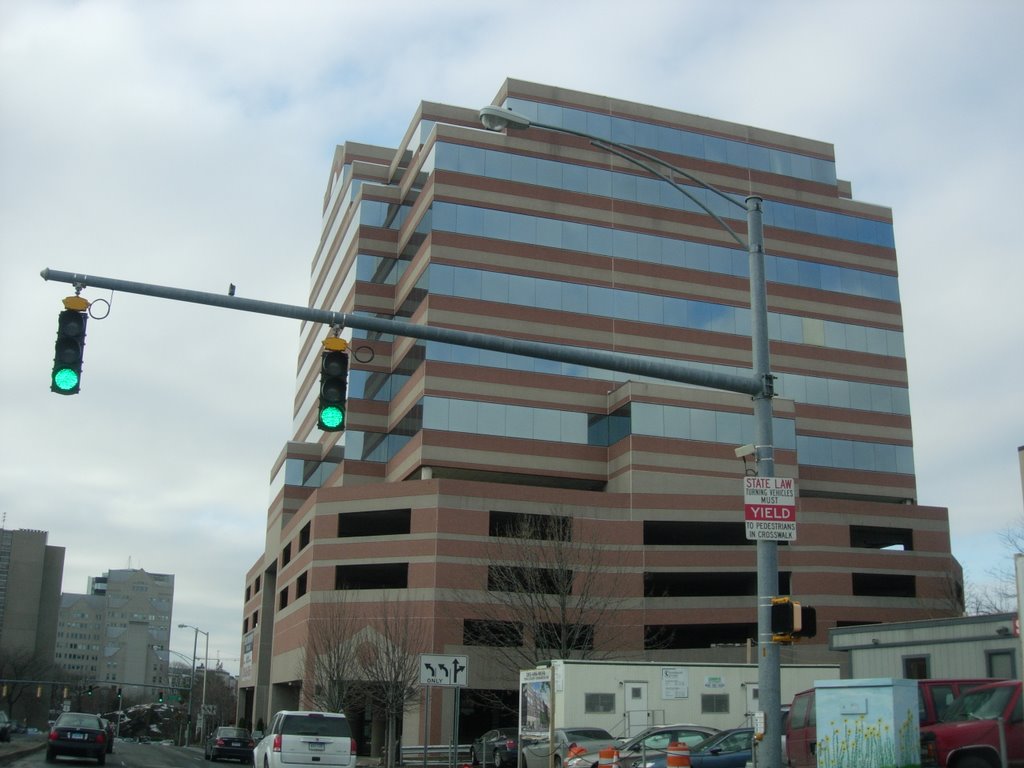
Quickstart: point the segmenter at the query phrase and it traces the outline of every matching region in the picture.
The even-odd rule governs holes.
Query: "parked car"
[[[675,742],[684,743],[691,747],[718,732],[717,728],[691,724],[677,724],[650,727],[642,732],[615,745],[619,752],[619,765],[625,768],[629,768],[635,764],[638,768],[651,765],[651,761],[665,754],[669,744]],[[599,764],[599,750],[571,757],[566,764],[567,768],[593,768]]]
[[[95,714],[64,712],[57,718],[50,730],[46,750],[46,762],[56,762],[57,757],[63,755],[92,758],[96,759],[99,765],[105,765],[107,734],[100,717]]]
[[[754,732],[752,728],[736,728],[721,731],[709,737],[690,748],[690,761],[693,768],[744,768],[752,758]],[[667,768],[667,752],[652,758],[648,757],[647,768]],[[639,759],[633,763],[633,768],[643,768]]]
[[[1021,682],[1008,680],[978,687],[960,695],[944,712],[940,721],[920,730],[921,767],[926,768],[985,768],[1002,765],[1017,766],[1024,765],[1024,702]]]
[[[282,711],[275,714],[264,736],[256,745],[254,753],[254,764],[259,768],[289,768],[295,765],[338,766],[342,768],[354,768],[356,760],[356,742],[352,737],[349,722],[343,714],[307,711]]]
[[[560,768],[572,756],[577,754],[598,753],[601,749],[615,745],[615,738],[604,729],[588,727],[555,728],[553,743],[549,742],[548,734],[538,734],[527,740],[527,735],[523,733],[520,748],[526,768],[546,768],[550,765],[549,758],[554,754],[554,768]]]
[[[204,746],[204,759],[211,761],[222,759],[237,760],[244,763],[252,764],[254,755],[255,742],[246,728],[223,726],[218,728],[207,737]]]
[[[815,701],[815,691],[811,689],[796,694],[784,727],[784,754],[792,768],[816,768],[817,735]],[[977,678],[918,680],[919,725],[923,727],[937,722],[957,696],[982,684],[995,682],[991,679]]]
[[[518,730],[515,726],[489,730],[473,741],[470,752],[471,764],[476,765],[489,766],[493,768],[502,768],[506,766],[516,766],[518,756]]]
[[[13,729],[12,724],[6,711],[0,710],[0,741],[5,742],[10,742]]]

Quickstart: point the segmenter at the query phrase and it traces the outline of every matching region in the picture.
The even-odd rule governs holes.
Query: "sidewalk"
[[[44,735],[23,736],[12,736],[11,742],[0,742],[0,765],[5,764],[27,754],[44,749],[46,745],[46,740]]]

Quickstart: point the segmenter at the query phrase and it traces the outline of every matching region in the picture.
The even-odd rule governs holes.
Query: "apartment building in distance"
[[[40,672],[47,669],[53,658],[65,554],[65,548],[48,544],[48,531],[0,528],[0,675],[8,691],[10,706],[8,713],[15,720],[34,723],[46,722],[46,706],[29,693],[32,684],[22,681],[37,679]]]
[[[23,529],[14,530],[0,529],[0,652],[7,656],[11,654],[23,654],[48,661],[52,660],[65,553],[64,547],[49,546],[47,531]]]
[[[305,673],[314,626],[338,604],[367,625],[388,609],[414,618],[419,652],[467,656],[471,671],[460,705],[460,734],[472,736],[497,722],[483,695],[514,689],[515,681],[495,660],[507,645],[541,644],[544,631],[526,632],[513,610],[496,619],[497,569],[521,542],[508,535],[516,521],[560,520],[566,537],[601,555],[604,571],[586,590],[615,599],[615,608],[576,640],[579,655],[678,661],[742,661],[756,635],[756,549],[744,530],[742,479],[748,468],[734,450],[754,440],[750,397],[569,364],[352,329],[337,329],[351,344],[346,429],[339,433],[317,428],[321,342],[333,329],[305,322],[299,344],[293,431],[273,470],[265,550],[246,575],[239,713],[257,723],[279,709],[299,706],[315,685]],[[322,238],[311,263],[310,307],[669,361],[716,372],[750,374],[751,360],[748,255],[712,217],[672,186],[584,139],[540,128],[495,133],[481,127],[477,106],[422,102],[397,148],[347,142],[336,149],[324,194]],[[798,538],[779,547],[779,595],[792,595],[817,609],[818,637],[786,650],[782,661],[829,662],[828,628],[959,615],[963,603],[961,570],[951,551],[946,509],[917,505],[906,362],[891,209],[854,198],[852,183],[838,178],[833,147],[821,141],[556,87],[507,79],[493,101],[538,121],[639,147],[743,200],[751,192],[763,196],[774,403],[775,474],[798,480]],[[434,743],[450,724],[437,706],[428,727],[414,707],[401,730],[406,743]],[[742,234],[744,215],[680,176],[677,180]],[[512,563],[524,577],[538,561]],[[362,734],[377,743],[377,729],[364,723]],[[537,540],[537,553],[555,544]]]
[[[143,697],[148,690],[154,692],[168,684],[169,650],[174,590],[174,575],[150,573],[141,569],[109,570],[100,577],[90,577],[85,594],[66,593],[62,594],[56,638],[55,662],[70,676],[83,683],[123,688],[126,695]]]

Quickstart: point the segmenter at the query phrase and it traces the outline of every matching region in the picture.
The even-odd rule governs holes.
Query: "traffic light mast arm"
[[[435,341],[603,369],[755,396],[770,397],[771,379],[754,374],[740,375],[701,370],[676,362],[582,347],[574,347],[422,325],[359,314],[348,314],[313,308],[244,298],[225,294],[217,294],[48,269],[42,269],[41,274],[44,280],[62,282],[85,287],[89,286],[123,292],[290,318],[337,327],[344,327]]]

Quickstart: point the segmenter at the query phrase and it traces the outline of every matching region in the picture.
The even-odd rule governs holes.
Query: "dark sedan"
[[[99,765],[105,765],[107,750],[107,732],[100,717],[94,714],[66,712],[59,716],[50,730],[47,743],[46,762],[55,762],[58,756],[88,757],[96,759]]]
[[[721,731],[690,748],[690,759],[692,768],[744,768],[752,758],[753,740],[753,728],[738,728]],[[667,759],[664,754],[652,759],[648,758],[646,768],[666,768]],[[634,768],[640,768],[640,760],[633,763]]]
[[[514,727],[489,730],[474,741],[471,747],[471,764],[486,766],[490,768],[503,768],[503,766],[513,766],[517,764],[518,746],[518,729]]]
[[[253,763],[255,743],[247,729],[235,727],[218,727],[206,740],[204,750],[204,759],[214,761],[221,759],[237,760],[244,763]]]

